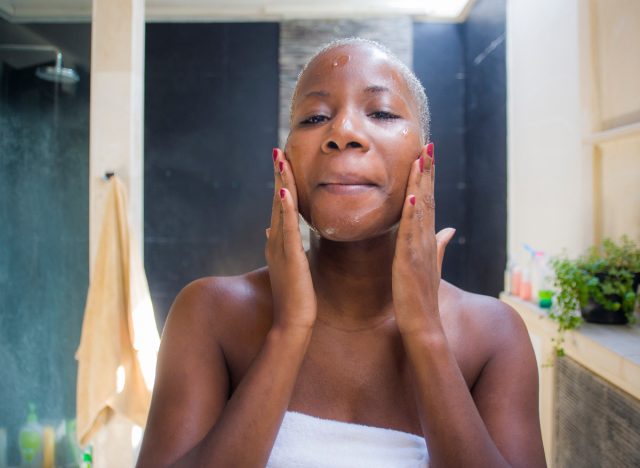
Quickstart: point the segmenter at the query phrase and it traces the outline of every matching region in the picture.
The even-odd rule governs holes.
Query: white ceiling
[[[417,19],[430,20],[464,21],[473,0],[289,0],[147,0],[145,5],[147,21],[213,21],[217,20],[244,21],[277,20],[299,18],[356,18],[396,15],[410,15]],[[65,21],[90,21],[92,0],[0,0],[0,16],[12,22]]]

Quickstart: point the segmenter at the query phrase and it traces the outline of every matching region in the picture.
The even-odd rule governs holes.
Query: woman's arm
[[[269,331],[260,351],[229,400],[228,373],[222,351],[216,337],[210,336],[211,325],[196,317],[205,315],[197,309],[202,307],[203,286],[195,283],[185,289],[178,297],[167,322],[163,336],[151,410],[137,467],[194,466],[222,467],[235,466],[263,466],[268,458],[307,348],[310,332],[274,328]]]
[[[269,270],[273,304],[273,323],[259,352],[230,398],[228,372],[220,340],[211,331],[219,330],[215,323],[205,323],[204,317],[215,315],[215,308],[234,308],[241,299],[227,293],[222,279],[206,287],[196,282],[185,289],[176,300],[164,330],[159,358],[156,384],[146,433],[137,467],[185,466],[228,467],[254,467],[266,464],[293,391],[310,339],[316,312],[316,301],[306,258],[300,239],[294,181],[287,165],[276,159],[274,163],[277,169],[272,219],[265,251]],[[276,155],[283,160],[279,151]]]
[[[473,314],[460,312],[460,325],[465,327],[463,338],[475,354],[482,353],[486,358],[472,394],[469,390],[445,335],[438,308],[438,293],[442,260],[445,248],[453,233],[448,229],[435,234],[435,219],[433,147],[430,143],[413,166],[408,183],[407,194],[398,233],[393,269],[393,294],[396,319],[413,373],[420,420],[428,447],[432,467],[448,466],[545,466],[538,418],[537,381],[537,368],[527,333],[523,325],[506,306],[473,306]]]
[[[491,344],[481,343],[482,337],[474,336],[479,348],[491,348],[491,354],[470,392],[442,330],[402,336],[414,377],[420,420],[428,446],[432,467],[448,466],[511,466],[544,467],[545,463],[538,414],[538,385],[537,366],[526,328],[517,314],[507,306],[492,300],[493,310],[486,306],[476,308],[470,313],[483,318],[486,329],[480,331]]]

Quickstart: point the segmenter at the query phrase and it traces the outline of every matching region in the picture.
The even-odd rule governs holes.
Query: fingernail
[[[422,155],[419,159],[419,168],[420,172],[424,172],[424,158]]]
[[[285,197],[286,192],[285,189],[281,188],[279,192],[281,200],[282,199],[286,198]]]
[[[284,163],[283,161],[279,161],[279,169],[280,173],[282,173],[284,169]]]
[[[278,150],[277,148],[273,148],[272,155],[273,161],[275,162],[277,158],[278,154]]]
[[[410,195],[409,200],[410,204],[415,207],[416,199],[415,195]]]
[[[430,142],[427,146],[426,150],[427,154],[431,159],[432,161],[432,165],[436,164],[435,163],[434,150],[434,143],[432,142]]]

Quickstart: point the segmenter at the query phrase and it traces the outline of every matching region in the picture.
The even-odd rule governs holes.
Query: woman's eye
[[[375,111],[377,112],[370,113],[369,116],[375,118],[375,119],[388,120],[392,120],[400,118],[399,116],[390,112],[384,111]]]
[[[329,119],[327,118],[329,117],[322,115],[314,115],[312,116],[307,118],[301,121],[300,123],[304,125],[308,125],[321,123]]]

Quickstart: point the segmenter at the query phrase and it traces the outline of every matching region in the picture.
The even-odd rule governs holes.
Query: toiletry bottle
[[[55,445],[56,443],[55,430],[53,426],[45,425],[43,431],[43,455],[42,468],[55,468]]]
[[[35,411],[35,405],[29,402],[29,407],[27,420],[21,429],[19,435],[19,446],[21,457],[21,467],[40,467],[42,464],[42,428],[38,422],[37,415]]]
[[[512,269],[511,280],[510,284],[511,290],[511,294],[515,296],[520,296],[520,291],[522,275],[522,268],[518,265],[514,265]]]
[[[56,450],[55,454],[56,460],[56,466],[70,466],[79,467],[82,461],[82,452],[77,440],[76,431],[76,419],[71,419],[69,420],[65,420],[58,430],[59,432],[56,443]]]
[[[553,271],[546,256],[542,256],[540,259],[540,287],[538,291],[538,306],[545,309],[551,308],[554,293],[553,290]]]
[[[80,468],[92,468],[92,448],[93,447],[89,446],[84,450],[83,455],[82,462],[80,466]]]
[[[532,251],[535,252],[528,244],[524,244],[524,248],[529,254],[529,259],[527,265],[522,268],[521,279],[519,293],[519,297],[523,300],[527,301],[531,300],[531,274],[532,266],[531,255]]]
[[[5,427],[0,427],[0,468],[7,468],[8,464],[7,439],[7,431]]]
[[[535,251],[532,253],[531,266],[531,301],[537,304],[539,300],[539,291],[541,287],[543,271],[544,253],[541,251]]]
[[[538,273],[537,268],[538,268],[537,261],[538,252],[530,245],[525,243],[523,246],[528,254],[528,261],[527,266],[523,269],[523,273],[520,291],[520,296],[523,300],[532,301],[537,303]]]
[[[531,271],[529,267],[525,267],[522,271],[522,274],[520,286],[519,296],[522,300],[529,301],[531,300]]]

